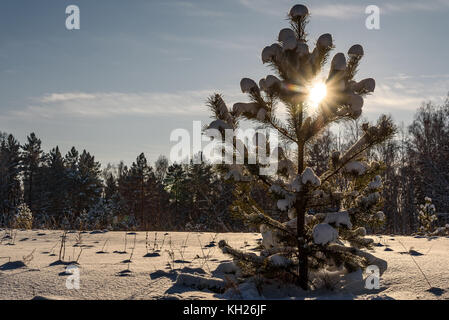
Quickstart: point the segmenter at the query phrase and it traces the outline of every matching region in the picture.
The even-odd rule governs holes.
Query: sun
[[[322,100],[326,97],[327,93],[327,88],[325,83],[320,81],[321,82],[316,82],[311,86],[309,90],[308,101],[307,101],[310,106],[314,108],[318,107]]]

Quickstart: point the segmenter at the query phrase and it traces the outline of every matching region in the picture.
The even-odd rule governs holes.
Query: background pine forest
[[[41,140],[32,132],[22,145],[12,134],[0,133],[0,227],[8,227],[13,216],[26,204],[33,214],[33,228],[76,229],[208,231],[221,232],[252,231],[237,218],[233,217],[229,208],[233,201],[233,182],[226,181],[211,164],[170,164],[163,155],[153,164],[148,163],[143,153],[129,166],[123,164],[102,166],[91,153],[73,148],[64,156],[57,146],[46,153],[41,147]],[[368,159],[383,162],[386,168],[383,174],[383,210],[386,216],[386,223],[374,232],[409,234],[418,230],[417,209],[426,197],[431,197],[438,213],[449,212],[449,95],[442,107],[429,102],[422,105],[417,111],[413,122],[407,127],[400,123],[397,136],[368,153]],[[357,141],[364,119],[359,119],[332,130],[326,131],[310,145],[310,156],[306,163],[319,175],[326,171],[331,152],[343,149]],[[254,187],[252,193],[262,207],[269,212],[275,205],[264,185]],[[283,221],[289,220],[286,216],[277,218]]]

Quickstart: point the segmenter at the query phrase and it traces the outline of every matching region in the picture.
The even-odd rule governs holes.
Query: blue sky
[[[288,26],[285,15],[296,1],[282,0],[199,0],[185,1],[53,0],[2,0],[0,7],[0,131],[12,132],[22,143],[30,132],[35,132],[42,140],[46,151],[58,144],[65,153],[72,145],[92,152],[101,163],[124,161],[130,164],[141,151],[153,162],[160,154],[168,155],[172,145],[169,140],[170,132],[177,128],[191,129],[193,120],[209,121],[209,114],[204,104],[208,95],[216,91],[224,93],[228,106],[246,99],[239,91],[239,81],[243,76],[258,80],[271,72],[261,63],[260,54],[263,47],[274,42],[280,29]],[[389,113],[398,121],[410,122],[417,107],[425,100],[441,102],[449,91],[448,34],[449,28],[449,0],[415,1],[302,1],[312,13],[308,30],[311,44],[323,33],[332,33],[336,47],[335,52],[345,52],[352,44],[361,43],[366,53],[357,78],[374,77],[377,83],[376,92],[365,101],[364,116],[374,120],[381,113]],[[65,29],[65,8],[72,3],[78,5],[81,12],[81,30],[69,31]],[[381,8],[380,30],[368,30],[365,26],[365,7],[372,4]]]

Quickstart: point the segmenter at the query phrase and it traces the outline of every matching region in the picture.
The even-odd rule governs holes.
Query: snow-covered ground
[[[207,275],[212,273],[220,263],[230,261],[229,257],[222,254],[217,245],[219,240],[224,239],[232,246],[250,251],[256,247],[261,234],[239,233],[214,234],[212,233],[158,232],[156,239],[157,246],[154,248],[155,232],[149,232],[149,247],[147,251],[145,231],[127,235],[125,248],[125,232],[83,233],[81,244],[77,244],[77,233],[68,233],[65,255],[65,261],[77,260],[79,255],[80,289],[66,289],[66,279],[71,275],[65,273],[65,265],[51,264],[58,260],[61,231],[35,230],[32,231],[18,231],[13,245],[10,239],[3,239],[0,248],[0,299],[31,299],[36,296],[75,299],[217,299],[224,297],[210,291],[175,285],[176,275],[170,274],[170,268],[182,269],[189,274],[203,270]],[[376,236],[375,255],[387,261],[389,267],[380,279],[380,289],[372,291],[364,290],[357,292],[346,290],[334,292],[324,291],[299,295],[298,299],[449,299],[449,237],[430,238],[420,238],[397,236]],[[25,261],[26,267],[10,262]],[[2,230],[0,236],[4,238],[6,231]],[[429,283],[434,289],[429,291]],[[160,251],[154,253],[153,248]]]

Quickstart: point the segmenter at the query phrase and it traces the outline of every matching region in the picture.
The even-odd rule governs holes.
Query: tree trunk
[[[32,203],[32,193],[33,177],[33,171],[30,171],[29,188],[29,192],[28,199],[29,203],[28,205],[30,210],[34,210]]]
[[[307,190],[304,188],[307,186],[303,186],[303,189],[297,193],[297,197],[295,205],[297,216],[297,224],[298,258],[298,277],[298,284],[302,289],[307,290],[308,288],[308,260],[307,253],[304,249],[305,240],[304,242],[305,218],[306,197]],[[298,147],[298,174],[302,174],[304,167],[304,145],[300,144]]]

